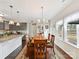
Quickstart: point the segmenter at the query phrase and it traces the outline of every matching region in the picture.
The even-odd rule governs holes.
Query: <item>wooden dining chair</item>
[[[47,40],[34,40],[34,59],[47,59],[47,47],[46,49]]]
[[[51,35],[51,42],[53,46],[53,52],[55,56],[54,46],[55,36],[56,35]]]
[[[47,44],[48,42],[47,47],[48,57],[49,59],[51,55],[52,57],[52,52],[55,58],[56,59],[55,55],[54,44],[55,39],[55,35],[51,35],[50,42],[48,38]]]

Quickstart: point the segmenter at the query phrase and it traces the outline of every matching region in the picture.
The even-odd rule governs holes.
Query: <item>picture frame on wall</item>
[[[48,25],[45,25],[45,29],[48,29]]]

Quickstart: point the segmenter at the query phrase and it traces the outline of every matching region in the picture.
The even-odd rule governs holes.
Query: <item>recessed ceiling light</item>
[[[8,7],[13,8],[13,6],[11,5]]]
[[[19,13],[19,11],[16,12]]]

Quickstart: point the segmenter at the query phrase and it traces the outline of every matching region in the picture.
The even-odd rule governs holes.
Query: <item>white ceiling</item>
[[[56,15],[56,17],[52,18],[56,20],[55,22],[58,21],[63,20],[64,17],[64,19],[75,13],[79,12],[79,0],[75,0],[71,3],[73,4],[70,4],[67,8],[63,9],[60,13]],[[60,14],[61,12],[61,16]]]
[[[41,19],[42,18],[42,11],[41,6],[45,7],[43,9],[44,12],[43,13],[44,14],[43,18],[44,18],[47,20],[51,19],[59,12],[72,2],[74,0],[0,0],[0,13],[2,13],[6,15],[4,16],[8,19],[12,18],[11,17],[15,20],[13,21],[22,21],[26,22],[24,21],[34,20]],[[11,12],[11,8],[8,6],[13,5],[12,11],[12,15]],[[17,11],[21,12],[17,14]],[[62,2],[63,1],[65,2]]]

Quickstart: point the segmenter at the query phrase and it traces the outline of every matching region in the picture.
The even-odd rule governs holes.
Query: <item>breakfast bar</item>
[[[1,38],[0,41],[1,39],[0,44],[0,59],[3,59],[7,56],[17,48],[20,46],[21,46],[22,42],[21,43],[22,39],[22,36],[24,35],[11,35],[4,38]],[[3,40],[3,41],[2,42],[2,40]]]

